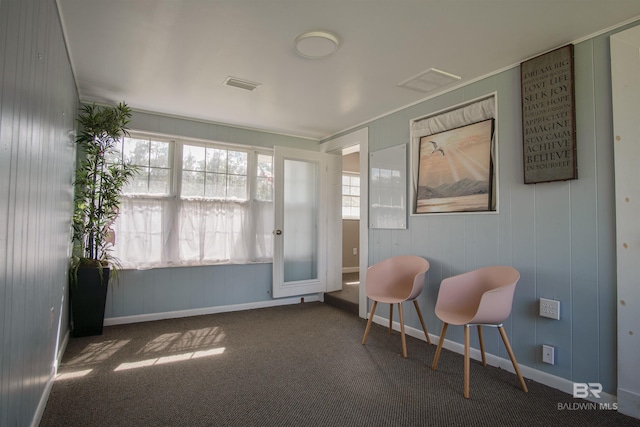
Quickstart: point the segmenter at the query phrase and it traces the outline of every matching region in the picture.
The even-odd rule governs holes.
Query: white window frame
[[[133,131],[129,131],[128,138],[139,139],[169,143],[170,169],[169,194],[138,194],[132,193],[124,194],[122,198],[137,199],[154,199],[160,202],[179,204],[185,201],[197,200],[228,203],[247,204],[249,209],[255,209],[256,203],[273,203],[273,190],[271,194],[271,200],[258,200],[258,178],[257,163],[259,155],[265,155],[273,158],[274,154],[272,149],[246,145],[226,143],[185,137],[176,137],[152,133]],[[200,146],[247,153],[247,196],[246,200],[211,198],[183,198],[181,194],[182,189],[183,165],[183,149],[184,145]],[[196,262],[180,260],[179,252],[180,228],[179,222],[180,212],[176,210],[170,227],[171,231],[162,251],[162,260],[148,265],[132,265],[121,259],[124,268],[157,268],[186,265],[191,266],[227,263],[249,263],[272,262],[272,256],[257,258],[249,257],[240,262],[232,260],[223,260],[211,262]],[[248,231],[249,235],[255,235],[255,229],[256,221],[251,221]],[[249,252],[256,253],[255,248],[249,248]]]
[[[344,215],[344,206],[341,199],[342,214],[341,215],[343,220],[347,219],[348,220],[359,220],[361,216],[357,215]],[[352,172],[343,171],[341,179],[341,189],[343,188],[342,178],[345,176],[354,177],[358,177],[360,181],[360,174]],[[361,180],[358,186],[358,195],[356,196],[349,194],[345,194],[341,191],[341,196],[357,197],[360,202],[360,196]],[[356,186],[350,185],[348,187],[352,188]],[[358,206],[357,212],[360,212],[360,208]]]

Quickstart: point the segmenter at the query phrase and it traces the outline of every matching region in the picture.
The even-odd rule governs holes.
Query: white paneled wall
[[[0,426],[25,426],[37,421],[46,401],[60,345],[68,328],[67,275],[73,195],[72,184],[75,154],[73,139],[78,100],[55,2],[51,0],[1,0],[0,5],[0,78],[2,82],[0,96]]]

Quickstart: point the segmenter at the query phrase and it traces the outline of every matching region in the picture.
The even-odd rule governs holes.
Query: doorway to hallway
[[[357,315],[359,314],[359,287],[360,283],[359,276],[359,272],[350,272],[342,274],[342,290],[326,293],[324,301],[326,303],[344,310]]]
[[[360,188],[362,182],[360,178],[360,161],[359,144],[343,150],[342,155],[341,195],[342,255],[342,284],[341,289],[325,295],[325,299],[328,303],[359,315],[359,283],[360,221]]]
[[[359,231],[358,240],[358,251],[357,256],[358,260],[357,269],[359,276],[358,285],[354,285],[358,291],[358,316],[362,318],[367,318],[367,300],[364,287],[364,283],[368,261],[368,167],[369,163],[368,134],[368,128],[364,127],[358,130],[320,144],[320,151],[345,155],[355,151],[359,151],[359,176],[361,184],[360,189],[360,213],[358,227]],[[337,247],[332,247],[331,250],[341,250]],[[325,294],[325,302],[327,299],[327,294]]]

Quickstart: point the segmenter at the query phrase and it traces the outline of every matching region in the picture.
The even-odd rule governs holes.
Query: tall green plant
[[[80,158],[75,175],[75,209],[73,219],[73,238],[75,250],[76,266],[80,263],[99,265],[113,263],[113,259],[110,255],[111,246],[110,229],[118,214],[122,190],[137,170],[135,166],[121,161],[118,148],[123,137],[128,135],[127,126],[131,117],[131,109],[123,102],[114,107],[101,107],[94,104],[83,106],[77,120],[80,125],[80,130],[76,140]]]

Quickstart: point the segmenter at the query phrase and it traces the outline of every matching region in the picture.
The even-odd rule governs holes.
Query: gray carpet
[[[640,421],[612,411],[594,410],[558,410],[559,404],[572,405],[579,401],[564,393],[528,380],[529,393],[522,393],[515,374],[471,361],[471,400],[462,397],[462,356],[443,349],[437,372],[429,369],[436,346],[408,337],[408,359],[402,359],[399,333],[389,336],[383,326],[374,325],[365,346],[360,344],[366,321],[327,304],[316,302],[296,305],[109,327],[98,337],[72,338],[68,345],[40,425],[45,426],[448,426],[639,426]],[[64,378],[78,372],[86,374],[73,378]]]

